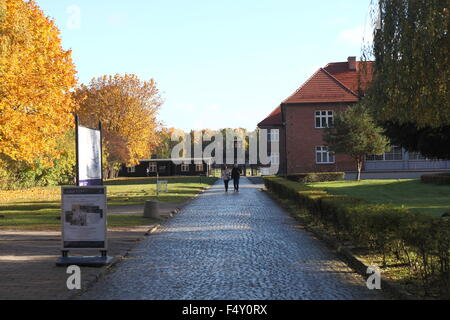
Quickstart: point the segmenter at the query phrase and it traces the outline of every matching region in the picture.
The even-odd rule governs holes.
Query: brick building
[[[355,57],[349,57],[346,62],[330,63],[313,74],[300,88],[284,101],[265,119],[258,124],[259,129],[269,129],[269,139],[277,139],[280,143],[280,153],[272,155],[273,161],[279,161],[280,167],[279,174],[309,172],[355,171],[354,161],[347,155],[335,155],[329,152],[327,147],[323,140],[323,129],[333,123],[334,116],[363,98],[372,73],[372,62],[357,62]],[[450,169],[450,161],[431,160],[423,158],[420,154],[409,153],[398,147],[394,147],[392,151],[378,157],[368,156],[364,167],[364,171],[388,171],[440,169]]]

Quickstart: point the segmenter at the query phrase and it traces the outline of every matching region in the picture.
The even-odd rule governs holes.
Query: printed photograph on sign
[[[72,226],[89,226],[94,225],[100,223],[103,216],[103,211],[100,207],[96,206],[87,206],[73,205],[72,211],[66,211],[66,223],[68,223]]]

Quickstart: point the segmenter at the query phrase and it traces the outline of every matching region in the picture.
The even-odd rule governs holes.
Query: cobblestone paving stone
[[[89,291],[84,294],[80,299],[101,299],[214,300],[218,299],[233,300],[248,299],[252,300],[349,299],[384,299],[383,292],[368,290],[362,277],[355,273],[322,243],[303,230],[296,228],[296,222],[281,208],[249,181],[243,177],[240,193],[225,193],[220,181],[183,209],[180,214],[166,223],[154,234],[139,244],[125,261],[118,265],[115,271],[105,276]]]

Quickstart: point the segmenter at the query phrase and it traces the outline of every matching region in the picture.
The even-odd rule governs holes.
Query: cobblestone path
[[[179,215],[165,223],[161,229],[139,244],[125,261],[119,264],[114,271],[105,276],[88,292],[83,295],[81,299],[177,299],[202,300],[217,299],[234,300],[249,299],[253,300],[278,299],[294,300],[303,299],[383,299],[382,292],[368,290],[362,277],[356,274],[341,261],[326,246],[306,232],[297,228],[294,220],[282,209],[253,184],[243,177],[241,184],[241,193],[224,193],[221,180],[183,209]]]

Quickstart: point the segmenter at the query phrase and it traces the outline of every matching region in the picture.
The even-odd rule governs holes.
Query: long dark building
[[[161,176],[189,176],[210,175],[211,173],[213,163],[211,159],[176,159],[185,163],[178,165],[173,162],[172,159],[142,159],[138,165],[131,167],[122,166],[118,177],[153,177],[158,175]],[[203,163],[195,163],[200,161]]]

